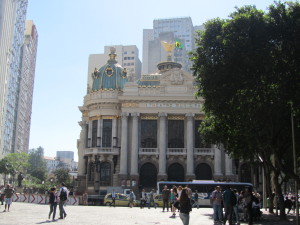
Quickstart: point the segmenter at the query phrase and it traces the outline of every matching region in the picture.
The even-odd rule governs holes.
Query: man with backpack
[[[67,188],[65,186],[64,182],[61,183],[61,188],[60,188],[58,193],[59,201],[59,205],[60,215],[59,219],[63,219],[66,218],[67,215],[64,209],[64,206],[66,202],[68,199],[68,192],[69,192]]]
[[[226,190],[223,193],[223,201],[225,213],[225,215],[223,223],[226,224],[227,218],[229,222],[229,225],[233,225],[232,218],[233,207],[237,204],[237,200],[236,196],[232,190],[231,191],[230,186],[227,186]]]

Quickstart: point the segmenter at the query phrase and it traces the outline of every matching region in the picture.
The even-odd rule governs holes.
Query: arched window
[[[155,188],[157,184],[157,170],[155,166],[151,163],[146,163],[141,167],[140,172],[140,184],[143,188],[146,187],[150,187]]]
[[[184,181],[184,169],[182,165],[178,163],[174,163],[170,165],[168,169],[168,181],[177,181],[179,182]]]
[[[111,164],[108,162],[102,162],[100,165],[100,185],[105,186],[111,186]]]
[[[208,164],[204,163],[201,163],[196,167],[195,172],[196,180],[212,180],[212,172],[211,168]]]

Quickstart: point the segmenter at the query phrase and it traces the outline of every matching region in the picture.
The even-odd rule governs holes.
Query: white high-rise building
[[[22,55],[21,74],[19,86],[19,94],[17,114],[16,127],[15,131],[16,133],[15,137],[14,152],[28,152],[31,120],[33,91],[35,72],[36,57],[38,41],[38,34],[35,26],[32,20],[27,20],[26,23],[24,42],[22,50]]]
[[[0,3],[0,73],[0,158],[1,158],[8,153],[14,152],[14,144],[18,104],[21,70],[21,55],[24,38],[25,22],[28,0],[1,0]]]
[[[107,56],[110,52],[110,48],[113,47],[116,49],[117,59],[118,63],[123,67],[126,68],[129,79],[136,80],[140,78],[141,76],[141,69],[142,65],[140,60],[139,57],[139,51],[136,45],[122,46],[124,45],[115,45],[113,46],[105,46],[104,49],[104,54],[93,54],[89,55],[88,70],[88,90],[90,90],[92,85],[92,79],[91,75],[94,71],[96,67],[98,70],[100,66],[106,63],[107,59]]]
[[[195,49],[194,29],[192,21],[190,17],[181,17],[183,18],[159,19],[155,19],[153,22],[153,29],[144,29],[143,34],[143,74],[153,73],[157,71],[157,67],[156,67],[159,62],[166,61],[166,57],[165,52],[161,44],[161,41],[171,42],[175,43],[177,41],[182,44],[182,48],[177,48],[173,51],[172,60],[181,64],[184,71],[190,72],[191,64],[188,53]]]

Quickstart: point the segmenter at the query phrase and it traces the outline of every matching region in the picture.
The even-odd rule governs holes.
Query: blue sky
[[[47,156],[55,156],[57,150],[75,151],[75,160],[77,160],[77,140],[81,131],[78,123],[81,119],[81,114],[77,107],[83,105],[83,98],[86,93],[88,62],[88,54],[102,53],[106,45],[138,45],[140,58],[142,61],[142,34],[144,28],[152,28],[154,19],[191,16],[194,25],[200,25],[210,19],[218,17],[225,18],[233,11],[235,6],[254,5],[259,9],[265,10],[274,1],[268,0],[255,0],[251,1],[243,0],[187,0],[183,1],[173,0],[153,0],[149,1],[137,0],[115,0],[111,1],[99,0],[29,0],[27,15],[27,20],[33,20],[38,30],[39,38],[35,78],[30,140],[30,148],[43,147]]]

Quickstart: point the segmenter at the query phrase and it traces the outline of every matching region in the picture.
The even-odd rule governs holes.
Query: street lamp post
[[[292,142],[293,150],[294,170],[295,176],[297,173],[297,164],[296,151],[295,146],[294,129],[293,111],[293,104],[291,101],[291,117],[292,135]],[[296,213],[296,225],[299,225],[299,212],[298,195],[298,183],[296,179],[295,180],[295,191],[296,197],[295,195],[296,201],[295,200]]]

